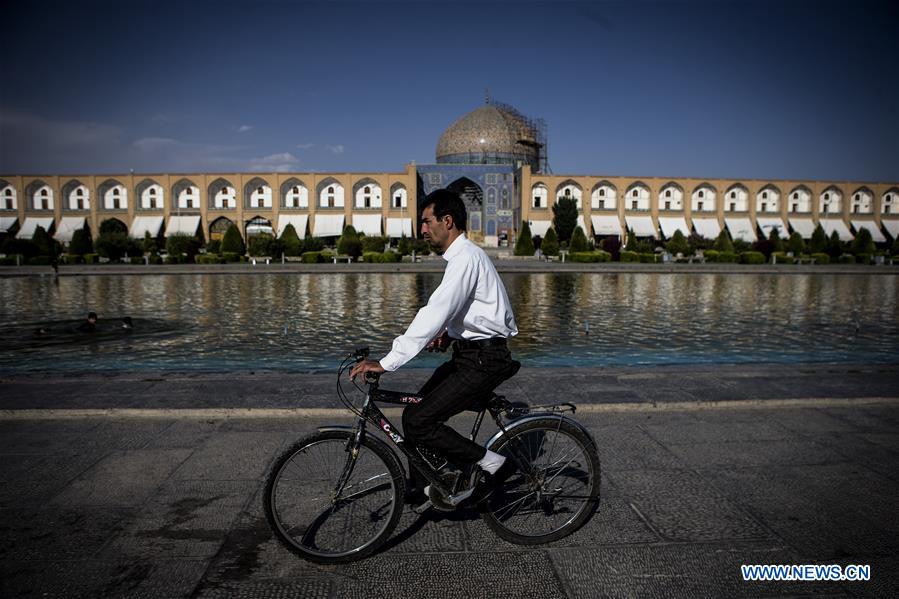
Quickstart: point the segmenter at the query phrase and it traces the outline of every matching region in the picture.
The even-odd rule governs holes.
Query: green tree
[[[773,227],[771,231],[768,239],[771,243],[771,252],[784,252],[784,246],[783,241],[780,237],[779,231],[777,227]]]
[[[39,256],[54,256],[58,255],[58,243],[52,239],[46,230],[42,226],[38,226],[35,231],[32,239],[37,249]]]
[[[836,230],[834,230],[828,240],[826,252],[832,258],[837,258],[844,253],[843,245]]]
[[[851,250],[854,255],[865,253],[874,255],[876,248],[871,233],[866,227],[861,227],[851,245]]]
[[[82,255],[92,253],[94,249],[93,241],[90,229],[86,223],[85,223],[84,227],[75,231],[72,240],[69,245],[69,253],[76,255]]]
[[[280,240],[283,246],[285,256],[301,256],[303,249],[303,244],[298,235],[293,224],[288,224],[281,233]]]
[[[514,250],[514,254],[517,256],[533,256],[535,252],[535,249],[528,221],[522,221],[522,225],[519,231]]]
[[[266,233],[259,233],[248,237],[248,252],[250,256],[274,256],[275,254],[272,249],[273,236]]]
[[[201,246],[201,242],[196,236],[183,233],[177,233],[166,238],[166,252],[180,262],[183,260],[192,263],[195,255],[198,253]]]
[[[582,252],[589,251],[590,248],[584,231],[580,226],[576,226],[573,232],[569,246],[569,250],[572,252]]]
[[[792,252],[794,256],[798,257],[805,252],[805,243],[801,234],[797,231],[791,235],[787,244],[787,251]]]
[[[96,249],[98,254],[113,261],[117,261],[127,254],[131,245],[131,241],[126,233],[109,228],[101,232],[96,241]]]
[[[107,233],[127,233],[127,227],[120,221],[116,219],[108,219],[103,221],[100,225],[99,231],[100,235]]]
[[[570,240],[577,223],[578,212],[576,203],[574,199],[569,197],[562,197],[552,206],[553,216],[553,226],[556,230],[559,242],[565,242]]]
[[[822,253],[826,252],[828,244],[827,236],[822,226],[819,224],[815,229],[810,240],[809,249],[810,253]]]
[[[672,254],[687,254],[689,251],[689,246],[685,235],[678,228],[664,247]]]
[[[244,241],[241,236],[239,229],[236,224],[231,224],[223,236],[221,248],[222,253],[234,253],[240,255],[244,255],[246,252],[246,247]]]
[[[637,237],[632,229],[628,229],[627,234],[627,242],[625,246],[625,251],[636,252],[638,251],[638,241]]]
[[[399,239],[397,249],[398,253],[402,256],[407,255],[411,255],[414,245],[413,240],[405,236],[405,234]]]
[[[157,242],[151,235],[149,231],[146,231],[144,237],[142,244],[142,249],[144,254],[156,254],[158,250]]]
[[[542,241],[541,250],[544,255],[553,256],[557,256],[559,252],[559,242],[554,228],[550,227]]]
[[[720,252],[734,252],[734,246],[726,229],[722,229],[717,238],[712,248]]]
[[[324,249],[325,245],[322,238],[316,237],[306,237],[304,242],[303,252],[319,252]]]
[[[338,240],[337,245],[338,254],[351,256],[354,260],[362,254],[362,243],[355,229],[351,224],[344,227],[343,233]]]

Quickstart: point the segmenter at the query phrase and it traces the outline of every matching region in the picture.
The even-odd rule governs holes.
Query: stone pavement
[[[349,422],[344,414],[297,410],[295,390],[309,387],[310,405],[333,406],[315,398],[333,393],[333,375],[298,375],[21,378],[0,380],[0,597],[449,597],[664,597],[899,596],[899,368],[803,366],[767,368],[655,369],[525,372],[505,392],[535,398],[554,388],[560,396],[580,388],[578,417],[596,437],[603,466],[602,502],[597,513],[581,531],[554,544],[529,548],[501,542],[471,511],[419,516],[407,511],[387,549],[368,560],[344,566],[318,566],[296,558],[274,540],[263,516],[260,493],[269,466],[284,446],[323,423]],[[743,582],[740,564],[870,564],[870,582]],[[395,381],[411,384],[423,373],[410,372]],[[293,393],[269,394],[289,382]],[[127,413],[103,410],[125,406]],[[73,413],[75,407],[98,411]]]

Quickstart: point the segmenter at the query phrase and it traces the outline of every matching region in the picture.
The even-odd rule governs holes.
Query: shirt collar
[[[460,252],[465,241],[467,241],[467,237],[463,231],[451,244],[450,247],[446,250],[442,256],[445,261],[449,261],[449,260]]]

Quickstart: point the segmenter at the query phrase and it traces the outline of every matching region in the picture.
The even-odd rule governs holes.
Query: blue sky
[[[407,162],[432,163],[439,134],[460,116],[484,103],[485,88],[492,96],[548,123],[550,165],[554,173],[670,177],[899,181],[899,9],[894,2],[727,1],[709,2],[406,2],[149,2],[134,0],[53,3],[42,0],[11,0],[4,5],[4,34],[0,39],[0,174],[276,171],[400,171]]]

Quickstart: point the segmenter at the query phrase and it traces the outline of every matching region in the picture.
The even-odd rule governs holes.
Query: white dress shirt
[[[413,358],[432,340],[446,330],[451,338],[473,340],[515,336],[518,331],[505,288],[492,262],[482,249],[467,239],[463,232],[442,255],[447,264],[442,281],[430,297],[428,303],[420,309],[404,334],[394,340],[391,351],[379,362],[386,371],[394,371]]]

